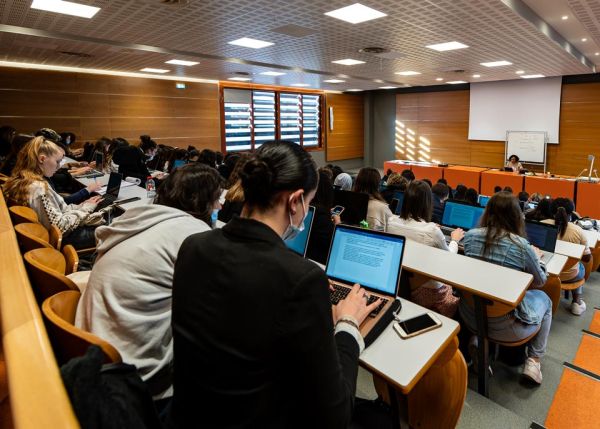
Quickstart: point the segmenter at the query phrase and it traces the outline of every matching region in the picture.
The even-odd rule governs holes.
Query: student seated
[[[229,178],[225,185],[226,188],[221,196],[221,200],[223,206],[218,215],[218,220],[225,223],[229,222],[234,216],[238,216],[241,214],[244,204],[244,195],[243,188],[241,183],[240,174],[249,158],[248,154],[241,154],[237,159],[237,161]]]
[[[319,182],[317,190],[311,204],[315,207],[313,222],[306,253],[306,257],[322,264],[326,264],[331,241],[335,226],[341,222],[340,215],[331,215],[331,208],[333,207],[334,193],[331,179],[326,172],[319,170]]]
[[[370,229],[379,230],[385,230],[389,217],[393,216],[386,202],[379,192],[379,185],[381,177],[377,169],[370,167],[364,167],[359,172],[355,182],[353,191],[356,192],[368,194],[369,198],[366,222],[367,221]]]
[[[169,419],[172,427],[189,427],[193,421],[204,427],[235,428],[247,427],[260,428],[340,428],[347,427],[352,417],[359,355],[365,344],[357,327],[378,304],[366,306],[365,291],[356,285],[345,300],[331,310],[328,279],[322,269],[285,247],[283,240],[296,237],[318,185],[317,168],[309,154],[293,142],[277,141],[263,144],[244,167],[241,177],[246,203],[241,217],[234,217],[224,228],[190,236],[182,245],[176,262],[173,289],[172,329],[174,340],[174,396]]]
[[[353,182],[352,178],[348,173],[344,173],[342,172],[337,175],[334,180],[334,186],[338,186],[341,190],[349,191],[352,190]]]
[[[154,204],[130,208],[110,225],[98,228],[96,232],[98,240],[98,254],[86,288],[78,304],[75,325],[109,341],[120,353],[126,363],[134,364],[156,400],[172,396],[172,380],[173,340],[170,328],[173,274],[178,251],[183,241],[192,234],[210,230],[212,211],[219,208],[220,180],[217,171],[200,164],[189,164],[176,170],[164,180],[158,188]]]
[[[392,173],[388,178],[386,187],[381,193],[382,196],[389,205],[394,198],[395,192],[404,192],[408,185],[408,181],[398,173]]]
[[[553,200],[549,198],[543,198],[538,203],[537,207],[525,213],[525,218],[528,220],[542,221],[548,219],[552,219],[553,217],[551,208]]]
[[[101,213],[91,214],[102,197],[97,196],[91,198],[78,205],[67,205],[62,197],[53,188],[46,179],[51,178],[58,169],[61,161],[64,156],[64,152],[60,146],[41,137],[35,137],[20,151],[12,176],[6,183],[4,189],[5,194],[11,203],[31,207],[37,214],[42,224],[48,229],[51,224],[57,226],[63,232],[63,244],[71,244],[77,249],[95,247],[94,229],[102,220]]]
[[[465,194],[465,198],[464,200],[468,203],[473,206],[479,206],[478,199],[479,201],[479,195],[477,191],[473,188],[468,188]]]
[[[468,190],[468,188],[462,184],[458,184],[456,188],[453,196],[451,199],[459,201],[466,201],[466,194]]]
[[[591,252],[588,246],[586,237],[583,232],[580,226],[570,222],[571,216],[574,210],[574,205],[572,201],[566,198],[557,198],[552,201],[551,208],[552,217],[541,221],[545,223],[556,225],[558,229],[558,238],[561,240],[586,246],[585,248],[582,260],[564,269],[560,274],[561,283],[573,283],[582,280],[585,275],[585,268],[582,261],[587,262],[591,257]],[[581,298],[583,290],[583,286],[581,286],[571,291],[572,297],[572,302],[570,308],[571,313],[578,316],[584,313],[586,309],[586,304]]]
[[[118,172],[123,175],[123,178],[132,177],[140,180],[140,186],[145,186],[145,183],[150,174],[146,164],[154,158],[158,149],[156,142],[147,135],[143,135],[139,137],[141,141],[139,147],[133,146],[127,146],[117,149],[114,153],[113,160],[119,167]]]
[[[460,228],[452,231],[452,240],[449,245],[446,243],[445,236],[437,225],[431,221],[433,199],[431,189],[424,181],[412,181],[405,192],[404,203],[402,207],[400,216],[393,216],[388,220],[387,232],[406,236],[407,238],[429,246],[458,253],[458,242],[464,237],[464,231]],[[421,278],[411,277],[411,301],[449,317],[453,317],[458,307],[458,298],[453,295],[452,287],[433,280],[427,280],[424,284]],[[446,185],[436,184],[442,186]]]
[[[481,227],[469,230],[465,235],[463,243],[465,255],[480,258],[503,266],[532,274],[533,282],[515,311],[499,317],[488,317],[488,336],[491,340],[515,342],[528,337],[539,328],[538,332],[527,344],[527,358],[522,375],[538,384],[542,383],[541,362],[547,348],[547,341],[552,319],[552,301],[543,291],[536,289],[543,286],[547,278],[546,272],[539,258],[539,250],[530,245],[525,238],[525,229],[523,217],[517,199],[509,193],[501,192],[491,197],[481,218]],[[476,319],[473,309],[467,305],[464,299],[460,301],[459,309],[462,319],[472,331],[476,329]]]
[[[410,182],[416,179],[416,178],[413,172],[410,169],[406,169],[401,172],[401,176],[405,178],[408,182]]]
[[[445,206],[445,203],[448,199],[450,194],[450,190],[448,186],[442,183],[438,182],[432,188],[432,202],[433,204],[431,221],[437,224],[441,224]]]

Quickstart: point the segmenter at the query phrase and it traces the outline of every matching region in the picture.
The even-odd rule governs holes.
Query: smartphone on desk
[[[442,323],[433,313],[425,313],[409,319],[394,322],[393,326],[395,330],[402,339],[407,339],[440,327]]]
[[[341,214],[345,209],[346,208],[340,205],[337,205],[331,209],[331,214],[332,216],[337,215],[341,215]]]

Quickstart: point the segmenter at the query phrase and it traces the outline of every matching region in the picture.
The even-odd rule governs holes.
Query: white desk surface
[[[410,271],[419,273],[466,291],[512,306],[517,305],[534,278],[531,274],[515,270],[472,258],[424,245],[408,239],[403,260],[403,267]]]
[[[592,250],[595,246],[596,248],[597,243],[600,238],[600,234],[598,231],[594,230],[583,230],[583,232],[587,240],[588,244],[588,245]]]
[[[580,260],[585,250],[585,246],[578,244],[564,241],[560,240],[557,240],[555,250],[555,255],[557,253],[572,258]]]
[[[441,327],[409,339],[402,339],[393,328],[392,322],[382,333],[360,356],[361,365],[385,377],[387,381],[397,386],[404,393],[408,393],[421,377],[432,365],[439,354],[459,331],[459,326],[458,322],[433,312],[425,308],[401,298],[402,309],[399,315],[401,319],[407,319],[427,312],[435,314],[442,322]]]
[[[565,266],[568,260],[567,256],[561,254],[555,253],[548,264],[546,266],[547,273],[551,275],[557,276],[561,273]]]

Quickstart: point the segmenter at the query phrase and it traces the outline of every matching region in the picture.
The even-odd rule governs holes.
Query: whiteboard
[[[514,154],[520,158],[520,162],[531,163],[537,163],[544,164],[546,156],[546,132],[540,131],[507,131],[506,136],[506,159]]]
[[[470,87],[469,133],[467,137],[471,140],[505,141],[507,130],[527,130],[546,131],[548,135],[548,143],[559,143],[560,104],[561,100],[561,77],[548,78],[472,83]]]

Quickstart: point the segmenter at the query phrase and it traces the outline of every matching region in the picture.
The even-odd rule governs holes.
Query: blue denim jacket
[[[510,268],[529,273],[533,275],[533,281],[530,287],[539,288],[545,284],[547,277],[545,267],[540,262],[535,253],[526,239],[513,234],[502,238],[491,248],[487,255],[483,256],[487,228],[477,228],[468,231],[465,235],[463,244],[465,256],[481,257],[490,262]],[[514,311],[514,316],[526,324],[541,324],[540,312],[536,311],[537,306],[545,305],[545,295],[527,292]]]

